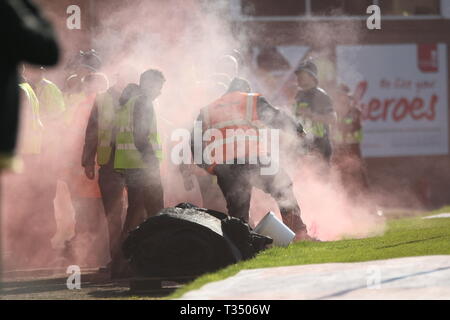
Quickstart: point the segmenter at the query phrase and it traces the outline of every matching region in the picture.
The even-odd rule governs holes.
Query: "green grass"
[[[174,292],[168,299],[178,298],[187,292],[199,288],[209,282],[221,280],[234,275],[244,269],[249,269],[310,264],[338,262],[356,262],[412,256],[431,255],[450,254],[450,219],[446,218],[424,220],[419,217],[389,220],[384,234],[380,236],[362,239],[345,240],[329,242],[298,242],[286,248],[275,247],[262,252],[252,259],[232,265],[215,273],[206,274]],[[439,210],[424,213],[424,215],[436,214],[443,212],[450,212],[450,207],[445,207]]]

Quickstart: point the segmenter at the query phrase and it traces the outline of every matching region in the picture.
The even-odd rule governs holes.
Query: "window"
[[[316,16],[343,15],[352,15],[361,16],[366,15],[367,7],[373,4],[373,0],[311,0],[311,14]]]
[[[241,0],[241,6],[242,14],[246,16],[254,16],[258,17],[265,16],[294,16],[305,15],[306,9],[305,0],[247,0]]]
[[[240,17],[245,18],[265,20],[291,20],[304,19],[309,16],[321,19],[330,19],[330,17],[343,18],[350,17],[365,18],[367,15],[367,7],[374,4],[379,5],[383,16],[388,16],[388,19],[397,19],[405,17],[424,16],[432,16],[437,17],[441,16],[440,0],[229,0],[232,4],[234,15]]]
[[[400,15],[404,16],[419,15],[439,15],[440,11],[439,0],[380,0],[381,15]]]

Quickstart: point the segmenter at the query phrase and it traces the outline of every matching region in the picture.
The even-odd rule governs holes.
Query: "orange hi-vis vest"
[[[201,110],[203,121],[203,131],[210,129],[216,129],[217,137],[215,133],[211,132],[211,137],[204,138],[210,140],[205,142],[204,149],[204,161],[210,165],[208,172],[213,173],[214,167],[218,164],[249,163],[256,164],[257,157],[262,154],[266,155],[267,145],[260,144],[259,129],[267,127],[259,120],[257,109],[257,102],[260,95],[256,93],[232,92],[227,94]]]

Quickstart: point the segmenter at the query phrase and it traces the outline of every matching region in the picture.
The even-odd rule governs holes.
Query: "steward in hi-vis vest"
[[[207,158],[199,165],[210,173],[216,175],[218,184],[223,193],[226,200],[229,215],[242,218],[248,222],[252,188],[256,187],[271,195],[277,201],[284,222],[302,239],[308,238],[306,228],[301,219],[299,206],[293,193],[292,182],[283,169],[278,167],[275,172],[263,174],[261,169],[269,166],[258,157],[265,156],[269,158],[271,166],[279,161],[269,151],[274,147],[279,148],[278,141],[261,141],[267,137],[271,137],[271,133],[263,134],[263,130],[282,130],[295,135],[303,136],[303,128],[285,113],[270,105],[264,97],[256,93],[250,93],[251,89],[249,84],[245,79],[234,78],[227,92],[221,97],[202,109],[196,121],[202,123],[203,135],[208,130],[218,130],[221,134],[208,141],[202,145],[203,154]],[[195,139],[192,134],[191,148],[194,155],[196,147]],[[239,143],[245,140],[245,148]],[[215,152],[210,152],[212,148]]]
[[[159,212],[164,206],[164,201],[158,162],[162,155],[153,103],[160,93],[165,80],[162,73],[151,68],[141,75],[140,84],[129,84],[119,96],[113,87],[105,93],[98,96],[91,113],[87,128],[82,160],[86,175],[90,179],[95,178],[95,159],[100,167],[99,172],[99,184],[103,203],[108,222],[110,243],[111,265],[113,277],[120,276],[125,263],[120,248],[122,242],[127,233],[135,228],[147,218]],[[124,199],[123,195],[125,188],[128,195],[127,215],[123,227],[121,221],[122,210],[124,206]]]
[[[363,132],[361,124],[361,111],[356,108],[352,108],[344,115],[338,114],[337,122],[332,137],[335,147],[338,147],[344,145],[358,145],[358,149],[363,139]]]
[[[332,151],[329,135],[330,125],[333,125],[336,119],[336,115],[333,109],[331,99],[324,90],[318,87],[317,68],[311,61],[306,61],[297,68],[296,73],[299,87],[303,88],[296,94],[293,113],[302,124],[309,139],[312,140],[313,150],[319,152],[325,160],[329,161],[331,157]]]
[[[149,164],[144,161],[142,155],[135,145],[133,129],[133,120],[134,108],[137,100],[139,99],[140,95],[133,96],[115,113],[113,102],[111,96],[107,95],[102,95],[99,99],[99,121],[98,134],[97,161],[99,165],[104,165],[108,163],[112,154],[113,129],[116,128],[115,135],[114,169],[127,169],[148,168]],[[152,117],[149,128],[148,143],[152,146],[155,156],[162,161],[161,142],[157,131],[156,118]]]
[[[361,158],[360,145],[363,138],[362,118],[362,113],[355,105],[348,86],[342,84],[337,87],[335,98],[336,104],[337,120],[335,126],[332,127],[332,138],[333,146],[336,152],[340,150],[340,152],[344,151],[345,153],[352,152],[356,157]]]
[[[336,100],[337,121],[335,126],[332,131],[333,151],[332,162],[340,172],[343,185],[352,197],[368,192],[369,187],[367,175],[363,159],[361,153],[361,144],[363,137],[363,130],[361,120],[361,112],[354,104],[353,98],[350,94],[350,89],[345,85],[342,84],[337,87],[335,100]]]
[[[222,138],[213,140],[206,143],[206,149],[212,145],[216,148],[221,148],[223,152],[217,152],[208,159],[211,164],[207,171],[213,173],[214,165],[227,163],[241,160],[246,163],[250,163],[251,160],[257,160],[259,156],[265,156],[268,150],[262,148],[258,145],[259,141],[259,128],[268,128],[259,119],[257,108],[258,98],[261,94],[253,93],[248,93],[235,91],[226,94],[202,110],[203,126],[209,129],[217,129],[221,132]],[[245,148],[238,148],[238,143],[241,139],[239,130],[245,131]]]
[[[57,119],[66,110],[64,97],[61,91],[56,84],[51,81],[47,79],[43,78],[36,86],[36,94],[38,98],[40,103],[41,113],[45,124],[46,119],[53,120]]]

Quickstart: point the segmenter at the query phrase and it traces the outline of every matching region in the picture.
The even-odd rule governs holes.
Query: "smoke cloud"
[[[223,94],[227,79],[234,76],[230,70],[234,67],[224,67],[220,60],[235,49],[249,51],[250,42],[243,31],[237,34],[230,21],[226,19],[227,2],[183,0],[143,1],[101,2],[96,3],[95,23],[92,27],[92,46],[102,57],[103,65],[102,72],[108,76],[110,84],[123,88],[129,82],[138,83],[140,73],[149,68],[157,68],[165,74],[166,82],[161,95],[155,105],[159,132],[163,138],[163,151],[166,157],[161,166],[165,206],[172,206],[182,202],[188,202],[218,210],[226,211],[225,202],[216,183],[200,169],[195,169],[198,175],[192,179],[193,188],[187,191],[179,168],[170,162],[171,134],[174,129],[185,128],[190,130],[200,109]],[[326,241],[352,237],[364,237],[383,230],[383,223],[373,215],[373,201],[368,198],[355,203],[353,195],[347,195],[338,174],[330,168],[325,175],[322,164],[302,158],[291,159],[287,157],[281,162],[293,181],[295,194],[302,211],[302,217],[312,235]],[[6,249],[5,260],[6,268],[29,267],[39,265],[66,266],[64,260],[48,261],[47,256],[40,251],[41,244],[22,241],[22,235],[27,232],[27,228],[40,228],[38,224],[30,224],[30,217],[48,219],[48,213],[35,206],[36,202],[48,189],[42,187],[48,177],[46,169],[50,163],[61,164],[69,157],[80,158],[87,118],[77,129],[77,145],[55,150],[46,164],[39,164],[38,171],[28,168],[23,175],[6,175],[2,184],[8,186],[3,198],[6,233]],[[360,35],[358,24],[347,23],[342,25],[323,24],[293,31],[318,53],[328,52],[328,48],[338,41],[356,41]],[[61,249],[74,232],[74,209],[70,202],[70,188],[59,179],[56,201],[57,232],[53,239],[53,247]],[[280,214],[275,201],[261,191],[254,189],[251,205],[250,222],[254,227],[269,210]],[[82,261],[92,253],[100,255],[109,249],[104,247],[107,240],[103,234],[103,244],[95,248],[83,244],[77,254]],[[48,133],[56,139],[51,144],[60,146],[65,143],[60,141],[68,129],[62,125]],[[210,179],[209,189],[212,199],[202,199],[200,182]],[[73,43],[64,43],[64,48],[75,51],[90,49],[78,47]],[[91,263],[101,265],[108,261],[109,256],[102,256]],[[249,74],[253,67],[248,60],[240,69]],[[15,250],[21,250],[21,256],[36,258],[17,261]],[[64,68],[60,67],[51,74],[64,73]],[[288,143],[286,149],[297,147]],[[33,182],[33,187],[27,182],[30,178]],[[66,57],[73,54],[65,51]],[[79,171],[83,172],[80,162]],[[103,227],[101,233],[107,233]]]

